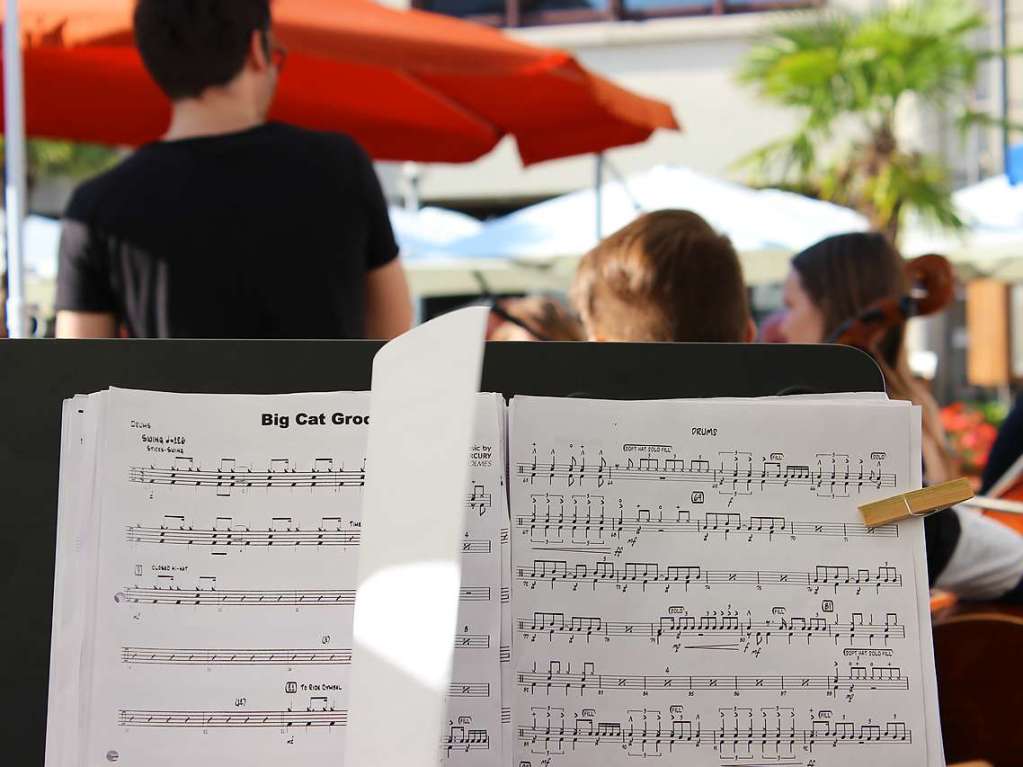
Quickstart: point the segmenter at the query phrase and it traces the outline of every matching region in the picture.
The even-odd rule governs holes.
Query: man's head
[[[751,320],[744,281],[738,257],[728,238],[718,234],[698,214],[681,210],[663,210],[644,215],[607,238],[583,257],[573,283],[572,296],[591,340],[715,342],[744,342],[752,340],[755,330]]]
[[[252,101],[252,107],[263,115],[268,111],[275,90],[280,49],[274,41],[271,29],[270,0],[137,0],[134,16],[135,40],[147,70],[166,95],[174,102],[199,98],[210,89],[231,86],[242,96]]]

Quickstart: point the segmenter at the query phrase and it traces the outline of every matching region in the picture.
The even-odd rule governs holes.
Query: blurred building
[[[735,167],[736,160],[756,148],[795,129],[796,115],[760,102],[752,90],[736,83],[737,68],[755,38],[779,24],[793,21],[799,14],[818,13],[837,6],[864,12],[888,0],[833,0],[825,6],[815,0],[381,0],[392,6],[421,8],[498,25],[525,42],[569,50],[588,67],[629,88],[670,103],[686,129],[682,134],[660,133],[643,145],[613,150],[607,156],[612,168],[626,175],[662,163],[677,163],[720,176],[742,180],[744,173]],[[422,201],[468,209],[478,213],[498,212],[594,183],[596,165],[592,156],[549,162],[523,169],[511,143],[506,141],[489,157],[467,166],[428,165],[386,169],[383,174],[389,192],[398,196],[413,187]],[[940,115],[919,112],[910,105],[900,117],[900,133],[924,149],[940,151],[952,161],[958,186],[1002,171],[1002,132],[995,128],[974,130],[963,139],[957,129]],[[992,63],[973,101],[977,110],[1002,112],[1001,69]],[[1023,59],[1010,64],[1010,110],[1023,119]],[[1023,0],[1006,0],[1010,45],[1023,43]],[[998,45],[1000,38],[1001,0],[979,0],[992,22],[989,36],[979,44]]]

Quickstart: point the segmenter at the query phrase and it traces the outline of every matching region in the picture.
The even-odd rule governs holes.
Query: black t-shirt
[[[379,183],[369,158],[353,140],[343,135],[312,132],[281,124],[269,124],[239,133],[148,144],[110,171],[82,185],[73,196],[63,220],[56,305],[58,309],[114,313],[133,337],[310,338],[362,337],[364,331],[366,273],[396,258],[397,249]]]

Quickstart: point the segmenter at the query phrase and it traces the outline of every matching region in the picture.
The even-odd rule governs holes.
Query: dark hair
[[[573,286],[573,300],[591,335],[599,334],[620,340],[645,341],[741,342],[747,340],[750,316],[746,290],[739,259],[729,239],[719,234],[700,216],[687,210],[664,210],[645,214],[601,242],[581,260]]]
[[[227,84],[242,70],[249,48],[252,32],[257,31],[269,32],[271,19],[270,0],[138,0],[134,12],[135,41],[147,70],[164,93],[172,100],[196,97],[208,88]]]
[[[803,289],[824,316],[825,341],[843,323],[855,317],[877,300],[904,295],[907,289],[903,259],[895,248],[884,235],[877,233],[848,233],[827,238],[799,253],[792,260],[792,265],[800,277]],[[903,340],[903,329],[901,325],[887,332],[878,347],[886,363],[893,366],[897,364]]]

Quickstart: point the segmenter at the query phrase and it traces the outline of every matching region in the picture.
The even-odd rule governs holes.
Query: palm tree
[[[795,134],[766,145],[740,161],[757,168],[763,179],[857,209],[877,228],[896,242],[904,213],[913,210],[922,218],[956,230],[964,226],[954,211],[946,167],[939,159],[900,144],[894,126],[900,103],[913,96],[924,106],[953,113],[959,126],[1002,124],[998,118],[978,113],[967,106],[984,61],[1011,53],[977,48],[973,41],[986,26],[986,18],[967,0],[918,0],[861,16],[836,11],[813,16],[804,23],[777,29],[751,49],[741,68],[739,80],[755,87],[763,98],[803,113],[802,123]],[[837,142],[837,134],[851,134],[851,141]]]

